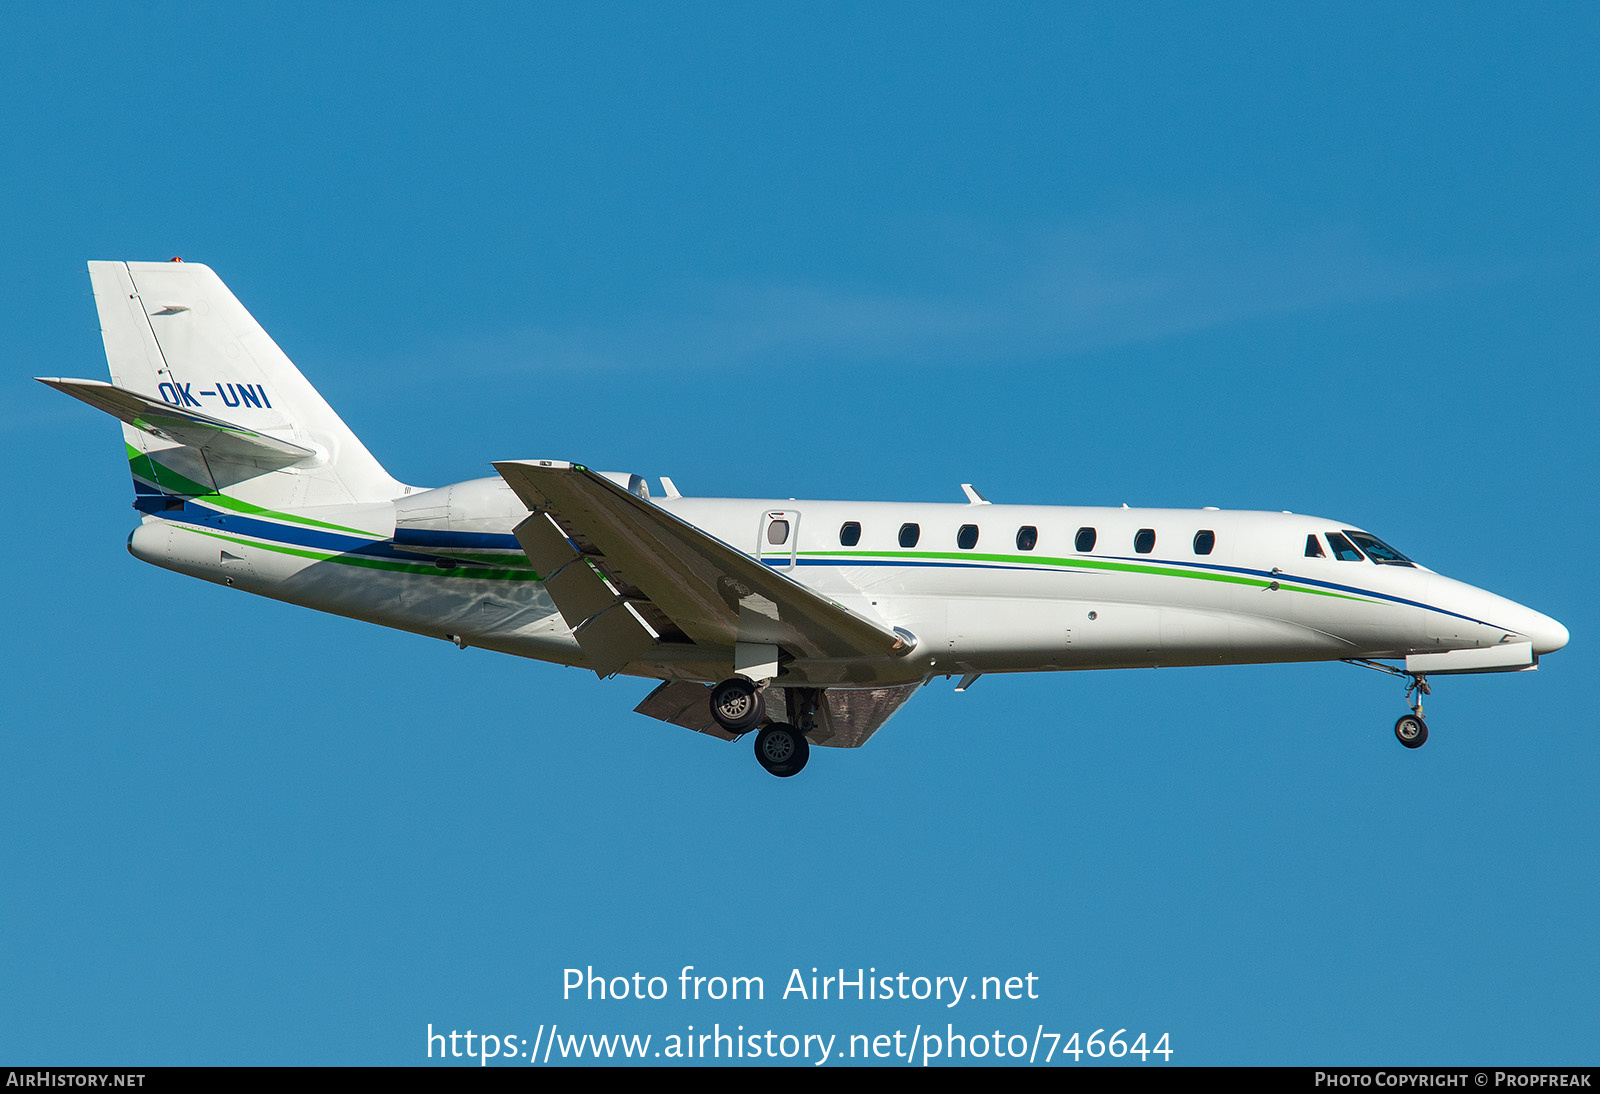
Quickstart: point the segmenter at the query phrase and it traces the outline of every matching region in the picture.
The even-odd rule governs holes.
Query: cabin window
[[[1156,535],[1153,529],[1146,528],[1139,530],[1134,538],[1134,546],[1136,553],[1148,554],[1153,551],[1156,540]]]
[[[1308,534],[1306,540],[1305,557],[1312,558],[1322,558],[1326,557],[1324,551],[1318,538],[1315,534]]]
[[[901,526],[898,539],[900,546],[904,548],[911,548],[916,546],[920,537],[920,526],[915,523],[906,523]]]
[[[1356,545],[1360,547],[1373,562],[1380,564],[1410,566],[1414,567],[1414,563],[1401,553],[1370,534],[1348,529],[1344,532]]]
[[[853,547],[859,543],[861,534],[861,526],[859,522],[849,521],[842,525],[839,534],[839,541],[842,546]]]
[[[1335,558],[1342,561],[1362,561],[1364,557],[1359,550],[1355,548],[1345,536],[1337,532],[1327,532],[1326,537]]]
[[[1093,551],[1097,537],[1096,529],[1092,527],[1083,527],[1078,530],[1075,540],[1075,548],[1078,553],[1089,553]]]
[[[789,531],[789,524],[787,520],[778,519],[769,522],[767,530],[767,542],[772,545],[781,545],[787,542]]]
[[[960,549],[971,550],[977,545],[979,537],[979,527],[972,524],[962,525],[958,532],[957,544]]]
[[[1211,530],[1201,530],[1195,535],[1193,543],[1193,550],[1196,555],[1211,555],[1215,545],[1215,533]]]
[[[1038,535],[1037,528],[1033,526],[1024,526],[1018,529],[1016,540],[1016,546],[1019,551],[1032,551],[1036,547]]]

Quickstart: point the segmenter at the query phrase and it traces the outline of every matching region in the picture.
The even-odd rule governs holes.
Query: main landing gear
[[[1400,743],[1409,749],[1420,748],[1428,740],[1428,728],[1423,718],[1423,696],[1432,693],[1425,675],[1406,671],[1384,663],[1367,659],[1344,659],[1348,663],[1383,671],[1392,675],[1404,677],[1410,681],[1406,690],[1406,700],[1412,711],[1395,722],[1394,733]]]
[[[756,759],[767,772],[778,777],[789,777],[799,773],[809,760],[809,743],[806,737],[795,727],[786,723],[769,723],[757,735],[754,748]]]
[[[759,725],[765,717],[765,704],[760,692],[748,679],[736,677],[725,681],[713,688],[710,697],[711,712],[714,720],[725,730],[734,734],[744,734]]]
[[[809,757],[809,743],[804,732],[815,725],[815,710],[818,694],[809,689],[791,689],[787,692],[792,714],[803,728],[784,722],[766,722],[766,707],[760,689],[746,678],[734,677],[717,685],[710,691],[710,708],[713,719],[727,732],[742,735],[760,726],[754,745],[756,759],[767,772],[778,777],[792,777],[805,767]]]

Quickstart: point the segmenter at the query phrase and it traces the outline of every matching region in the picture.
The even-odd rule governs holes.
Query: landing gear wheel
[[[733,678],[716,685],[710,693],[710,706],[712,717],[723,730],[736,734],[742,734],[758,726],[765,717],[765,703],[758,689],[749,681],[742,678]]]
[[[805,766],[809,758],[809,743],[803,734],[793,726],[786,723],[772,723],[763,728],[756,737],[754,749],[757,760],[765,770],[776,777],[789,777],[799,773]]]
[[[1425,744],[1428,738],[1428,729],[1422,718],[1415,714],[1407,714],[1397,721],[1394,728],[1395,735],[1402,745],[1411,749],[1416,749]]]

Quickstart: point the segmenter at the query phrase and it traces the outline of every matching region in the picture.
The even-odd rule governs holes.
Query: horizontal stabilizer
[[[314,450],[195,411],[185,410],[158,399],[136,393],[103,381],[38,377],[39,381],[82,401],[154,436],[198,449],[225,461],[253,464],[268,470],[280,469],[316,457]]]

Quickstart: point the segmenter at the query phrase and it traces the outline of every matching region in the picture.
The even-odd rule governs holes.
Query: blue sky
[[[0,199],[7,213],[4,438],[32,497],[16,546],[42,535],[70,550],[12,566],[0,655],[10,698],[0,738],[0,1063],[423,1063],[426,1030],[682,1033],[686,1026],[869,1035],[952,1021],[959,1030],[1170,1033],[1174,1063],[1594,1063],[1599,1045],[1594,716],[1596,399],[1600,15],[1590,6],[1028,6],[491,6],[358,10],[283,4],[217,10],[100,4],[12,19],[0,51]],[[955,500],[968,480],[995,501],[1294,509],[1368,526],[1423,563],[1555,615],[1574,637],[1535,674],[1441,679],[1428,706],[1432,741],[1409,754],[1392,739],[1400,685],[1341,664],[988,678],[961,696],[936,681],[861,751],[817,751],[801,779],[768,779],[747,753],[631,714],[648,686],[452,647],[225,591],[135,563],[122,547],[135,519],[115,428],[27,377],[105,374],[84,261],[174,256],[211,264],[396,476],[427,486],[488,474],[491,459],[553,457],[671,477],[696,495]],[[944,1010],[924,1003],[805,1004],[776,998],[792,967],[964,976],[1037,974],[1040,998]],[[590,965],[609,973],[763,975],[760,1005],[562,1001],[562,969]]]

